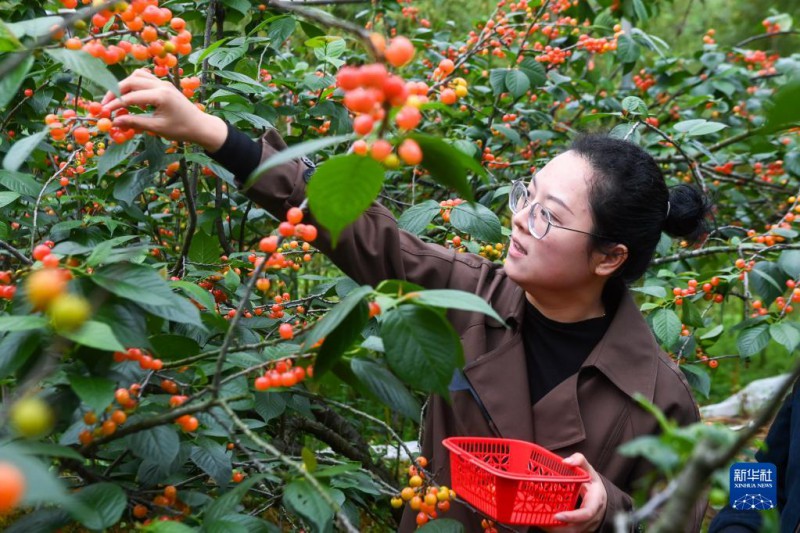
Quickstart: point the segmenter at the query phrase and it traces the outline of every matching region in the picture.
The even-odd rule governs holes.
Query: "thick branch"
[[[9,244],[2,240],[0,240],[0,248],[1,248],[7,251],[25,265],[30,266],[33,264],[33,261],[25,256],[18,250]]]

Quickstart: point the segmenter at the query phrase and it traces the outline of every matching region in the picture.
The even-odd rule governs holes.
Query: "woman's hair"
[[[590,164],[592,171],[589,202],[594,222],[593,232],[609,240],[593,238],[592,247],[601,250],[608,247],[610,241],[627,245],[628,257],[615,274],[629,284],[641,277],[647,269],[660,238],[662,231],[673,237],[682,237],[692,243],[707,232],[707,218],[710,208],[709,199],[697,188],[684,184],[668,188],[661,170],[651,155],[634,143],[601,134],[582,134],[573,141],[570,148]]]

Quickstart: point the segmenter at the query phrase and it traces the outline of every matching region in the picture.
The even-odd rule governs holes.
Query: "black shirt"
[[[571,323],[557,322],[546,317],[527,300],[523,323],[523,341],[527,359],[527,369],[530,387],[531,405],[533,405],[559,384],[577,371],[606,332],[616,311],[621,293],[615,280],[610,280],[602,297],[606,312],[604,316]]]

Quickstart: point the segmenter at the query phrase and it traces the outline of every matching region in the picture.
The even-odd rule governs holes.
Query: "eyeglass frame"
[[[603,240],[615,242],[615,240],[597,234],[560,225],[553,222],[551,212],[539,202],[530,203],[530,193],[522,180],[514,180],[509,191],[508,198],[508,207],[514,215],[530,206],[530,212],[527,221],[528,229],[532,236],[538,240],[542,240],[549,232],[551,227],[553,227],[587,235]],[[543,213],[547,222],[547,228],[540,237],[534,230],[535,210],[537,205],[540,209],[541,213]],[[523,191],[525,200],[522,208],[518,209],[512,203],[514,187],[519,186]]]

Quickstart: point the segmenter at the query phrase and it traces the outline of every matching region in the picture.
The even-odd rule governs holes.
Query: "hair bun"
[[[710,201],[708,197],[695,187],[685,184],[681,184],[669,189],[669,202],[667,216],[663,224],[663,230],[672,237],[681,237],[693,243],[708,231],[707,219],[710,211]]]

